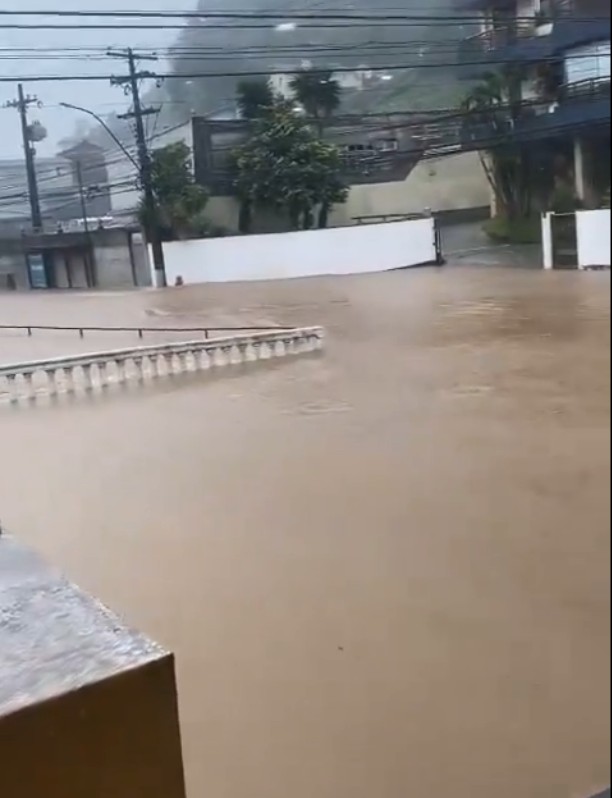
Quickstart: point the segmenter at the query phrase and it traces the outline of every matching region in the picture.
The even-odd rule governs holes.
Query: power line
[[[363,70],[374,73],[416,69],[443,69],[479,66],[486,70],[494,66],[516,64],[516,59],[480,59],[475,61],[458,61],[435,63],[421,63],[393,64],[370,66]],[[290,70],[286,69],[236,71],[226,72],[206,72],[158,73],[154,76],[160,80],[183,80],[213,78],[231,78],[270,77],[276,75],[285,75]],[[110,80],[112,76],[99,74],[81,75],[29,75],[17,77],[11,76],[0,76],[0,83],[31,82],[55,82],[70,81],[81,82]],[[563,61],[588,60],[593,58],[592,54],[565,55]],[[354,73],[360,69],[353,67],[339,67],[333,70],[336,73]],[[537,60],[539,64],[560,62],[557,56]]]

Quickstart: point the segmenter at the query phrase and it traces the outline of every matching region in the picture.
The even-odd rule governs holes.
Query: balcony
[[[488,68],[510,62],[526,64],[553,58],[565,50],[610,38],[610,7],[597,2],[578,3],[574,0],[558,0],[548,12],[528,21],[513,19],[470,37],[460,44],[459,60],[463,67],[464,78],[475,79]]]
[[[525,105],[523,112],[518,119],[513,119],[508,111],[506,115],[502,109],[495,112],[495,118],[489,121],[481,115],[464,121],[461,137],[462,146],[464,150],[486,149],[500,143],[524,143],[568,136],[573,137],[582,130],[600,129],[610,125],[610,109],[611,87],[609,79],[591,80],[562,86],[556,100],[539,106],[533,104]]]
[[[610,125],[611,84],[609,79],[590,79],[576,83],[563,85],[559,92],[558,101],[551,106],[548,113],[526,113],[517,125],[515,131],[517,137],[527,139],[539,139],[565,135],[574,135],[580,130],[597,128]]]

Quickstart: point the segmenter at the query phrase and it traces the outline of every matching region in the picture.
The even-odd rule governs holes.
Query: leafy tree
[[[325,123],[341,104],[341,88],[339,82],[333,78],[333,71],[326,70],[303,69],[295,75],[290,83],[290,87],[298,101],[302,106],[309,117],[315,120],[321,134]]]
[[[237,87],[237,104],[243,119],[250,120],[260,118],[265,110],[273,105],[275,100],[273,91],[269,80],[248,80],[240,82]]]
[[[183,142],[178,142],[154,151],[151,157],[151,167],[153,187],[156,200],[156,208],[152,211],[143,203],[140,208],[140,221],[145,229],[150,229],[154,224],[158,227],[163,240],[173,240],[206,234],[210,228],[203,214],[208,198],[206,190],[195,183],[191,168],[191,157],[189,147]]]
[[[465,129],[475,142],[482,142],[486,150],[478,152],[487,178],[502,207],[504,215],[510,219],[525,218],[531,215],[535,181],[538,176],[542,178],[542,168],[537,166],[534,156],[537,147],[522,143],[514,138],[514,130],[525,109],[521,99],[521,74],[515,70],[508,69],[500,72],[491,72],[483,75],[482,82],[472,89],[462,102],[462,109],[466,112]]]
[[[253,136],[234,153],[237,176],[235,187],[242,204],[241,229],[247,233],[252,209],[257,206],[267,206],[287,213],[293,229],[307,229],[313,225],[315,210],[319,209],[318,226],[326,226],[329,210],[336,204],[346,202],[348,191],[341,178],[342,166],[339,148],[320,140],[304,120],[295,112],[290,103],[278,102],[254,123]]]

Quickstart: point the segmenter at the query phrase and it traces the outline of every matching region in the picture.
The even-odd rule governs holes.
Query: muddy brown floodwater
[[[97,296],[0,297],[0,320],[114,323],[270,322],[325,325],[330,335],[326,354],[213,378],[197,375],[97,399],[52,407],[0,409],[0,516],[5,524],[138,627],[176,651],[189,798],[582,798],[609,780],[609,279],[607,275],[459,268],[346,278]],[[0,360],[82,346],[67,336],[26,341],[3,335]]]

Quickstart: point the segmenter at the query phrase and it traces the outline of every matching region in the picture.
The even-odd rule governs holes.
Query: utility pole
[[[24,148],[29,202],[31,211],[31,222],[35,232],[42,229],[42,218],[35,167],[34,152],[34,146],[31,135],[31,131],[28,121],[27,113],[29,106],[34,104],[38,105],[37,97],[24,94],[23,86],[20,82],[18,86],[18,99],[5,103],[5,107],[17,109],[20,115],[23,143]]]
[[[96,284],[95,255],[95,250],[88,219],[85,189],[83,181],[83,175],[81,162],[76,160],[76,172],[83,224],[88,249],[86,257],[86,270],[88,287],[94,287]]]
[[[157,56],[149,54],[135,54],[131,47],[120,51],[108,50],[109,56],[126,60],[129,72],[128,76],[113,77],[110,84],[123,86],[126,94],[131,94],[133,106],[133,110],[120,116],[121,119],[134,119],[140,176],[148,218],[151,220],[146,231],[151,246],[156,277],[156,284],[161,287],[166,286],[166,280],[164,254],[157,221],[157,202],[154,192],[152,178],[152,166],[150,154],[148,148],[143,120],[147,116],[158,113],[158,109],[152,108],[143,108],[140,97],[139,80],[150,78],[156,78],[156,74],[146,71],[138,71],[137,62],[143,60],[156,61]]]

